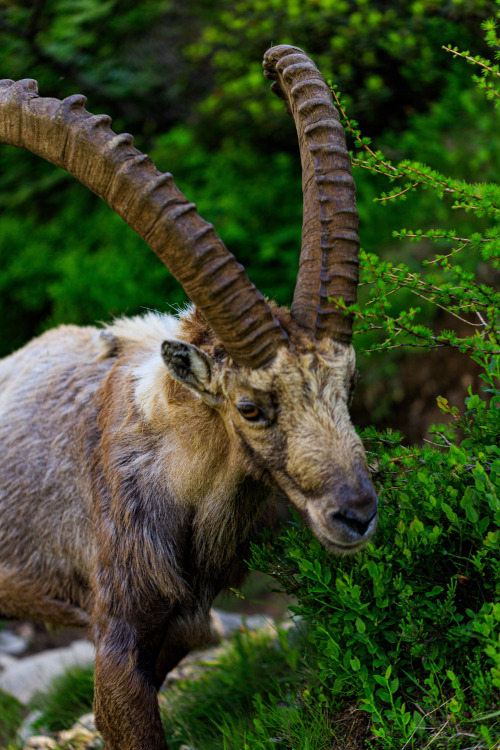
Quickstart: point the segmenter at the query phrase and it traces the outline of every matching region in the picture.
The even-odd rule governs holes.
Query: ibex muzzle
[[[109,748],[162,750],[166,747],[155,692],[181,657],[208,637],[210,604],[220,590],[241,580],[246,545],[257,527],[268,519],[274,490],[283,493],[297,507],[324,546],[341,555],[361,549],[376,531],[377,503],[360,441],[349,420],[348,404],[357,379],[350,318],[336,302],[354,303],[358,277],[358,245],[355,188],[343,131],[329,91],[316,67],[300,49],[282,45],[267,52],[263,67],[296,122],[303,168],[304,218],[299,272],[291,311],[269,304],[250,282],[243,269],[166,174],[160,174],[149,159],[133,148],[131,136],[113,134],[108,117],[88,114],[79,95],[62,100],[39,98],[35,81],[0,81],[0,141],[26,148],[67,170],[113,207],[147,242],[180,282],[195,305],[176,318],[158,314],[118,321],[102,330],[61,325],[0,362],[0,615],[43,620],[63,625],[91,625],[96,648],[95,708],[97,723]]]

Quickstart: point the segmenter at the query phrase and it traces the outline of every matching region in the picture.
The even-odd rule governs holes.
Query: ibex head
[[[5,81],[0,84],[0,140],[29,149],[68,171],[106,201],[146,241],[182,285],[215,334],[209,342],[190,343],[171,339],[163,344],[162,357],[171,375],[218,412],[240,446],[248,473],[268,479],[300,509],[321,541],[335,552],[356,551],[373,535],[376,526],[377,499],[369,478],[364,451],[348,417],[348,405],[356,380],[355,356],[351,345],[352,321],[336,301],[349,305],[356,300],[359,246],[355,192],[344,133],[330,93],[319,71],[300,49],[284,45],[269,49],[264,61],[265,74],[274,81],[272,88],[283,99],[296,122],[303,170],[304,214],[299,272],[291,310],[278,309],[264,299],[217,236],[175,186],[171,174],[159,174],[149,158],[133,148],[131,135],[114,135],[107,116],[93,116],[84,109],[85,98],[73,95],[62,101],[39,98],[35,81]]]
[[[280,310],[274,310],[287,336],[287,345],[279,346],[269,364],[256,368],[241,366],[228,358],[216,342],[202,348],[180,341],[165,341],[162,348],[163,358],[172,376],[196,393],[211,408],[218,412],[232,438],[231,444],[234,451],[238,444],[245,471],[259,479],[266,478],[294,503],[325,546],[338,553],[356,552],[372,535],[376,526],[376,496],[368,476],[364,451],[360,441],[349,420],[348,405],[357,377],[353,347],[328,338],[314,340]]]

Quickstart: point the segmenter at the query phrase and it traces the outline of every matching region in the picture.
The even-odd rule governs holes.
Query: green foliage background
[[[446,41],[481,53],[485,48],[479,22],[493,13],[495,4],[487,0],[417,0],[413,2],[370,2],[366,0],[218,1],[182,3],[177,0],[44,0],[13,2],[0,3],[0,76],[38,79],[42,95],[61,97],[77,92],[87,94],[89,111],[110,113],[116,130],[133,132],[138,147],[151,153],[159,168],[173,172],[178,186],[199,207],[263,292],[283,303],[290,303],[296,275],[302,214],[299,159],[293,123],[285,116],[281,102],[270,93],[260,67],[263,53],[271,44],[292,43],[306,49],[325,75],[341,85],[351,113],[391,158],[416,158],[461,179],[493,179],[495,169],[496,123],[484,99],[470,88],[468,66],[453,65],[452,56],[441,49]],[[182,290],[136,236],[95,198],[65,174],[14,148],[0,149],[0,315],[3,320],[0,353],[5,355],[45,328],[61,322],[89,323],[150,308],[167,310],[185,300]],[[416,226],[426,230],[426,216],[450,229],[450,213],[444,204],[437,218],[429,194],[422,191],[406,203],[374,202],[385,188],[375,174],[356,169],[362,245],[366,251],[416,266],[430,247],[393,239],[391,227]],[[397,365],[401,352],[359,363],[363,378],[355,410],[378,421],[394,419],[394,400],[402,405],[406,397]],[[478,229],[478,219],[462,214],[452,226],[460,234]]]

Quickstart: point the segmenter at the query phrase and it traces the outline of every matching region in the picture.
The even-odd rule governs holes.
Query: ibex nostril
[[[340,512],[336,512],[332,514],[331,518],[334,522],[342,524],[349,531],[356,536],[363,537],[366,533],[372,521],[376,517],[376,512],[369,519],[361,519],[353,515]]]

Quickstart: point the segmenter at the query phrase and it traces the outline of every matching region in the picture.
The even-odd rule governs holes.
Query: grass
[[[4,748],[15,739],[16,733],[25,715],[25,710],[22,704],[14,697],[0,690],[0,748]]]
[[[256,700],[264,700],[286,688],[296,655],[289,650],[278,647],[274,635],[265,630],[253,632],[244,631],[236,633],[230,645],[216,663],[208,665],[199,677],[179,683],[160,695],[160,704],[167,738],[172,748],[185,744],[208,750],[234,746],[227,743],[227,736],[238,735],[238,744],[233,747],[242,748],[241,739],[253,724],[254,706]]]
[[[172,684],[159,695],[160,710],[170,750],[179,750],[183,745],[200,750],[268,750],[271,746],[283,750],[355,750],[362,746],[369,721],[360,711],[353,713],[348,709],[334,717],[328,705],[316,703],[310,696],[307,672],[302,656],[306,649],[299,636],[289,640],[284,633],[264,629],[256,631],[242,630],[236,634],[214,662],[205,662],[200,658],[200,670],[195,669],[193,677]],[[38,729],[53,732],[68,728],[83,714],[91,710],[93,689],[93,668],[73,667],[53,681],[47,693],[38,697],[34,705],[41,713],[35,724]],[[10,722],[9,740],[13,738],[20,720]]]
[[[290,639],[284,631],[273,632],[264,629],[257,631],[240,630],[218,655],[216,662],[199,660],[200,669],[193,669],[193,676],[172,684],[159,695],[160,711],[170,750],[180,750],[183,745],[198,750],[267,750],[271,747],[281,750],[358,750],[383,746],[373,734],[372,716],[347,701],[333,704],[314,688],[317,678],[310,665],[315,663],[314,654],[308,653],[307,640],[294,633]],[[93,689],[93,668],[74,667],[53,681],[47,694],[37,697],[36,706],[42,714],[34,726],[53,733],[69,727],[83,714],[91,710]],[[426,748],[433,744],[433,750],[463,749],[469,746],[460,739],[473,737],[454,722],[451,714],[445,722],[440,722],[412,738],[407,748]],[[23,718],[24,708],[13,698],[0,692],[0,748],[10,750],[18,747],[14,742],[16,730]],[[495,737],[475,737],[476,748],[498,748]]]
[[[160,704],[169,747],[175,750],[185,746],[199,750],[268,750],[272,747],[282,750],[358,750],[363,746],[372,721],[367,714],[347,705],[334,713],[326,702],[318,703],[309,693],[309,678],[314,679],[307,669],[303,656],[307,652],[300,636],[291,638],[292,647],[284,632],[274,634],[264,631],[237,633],[230,646],[216,663],[209,666],[199,678],[185,681],[174,686],[160,696]]]
[[[34,727],[52,732],[70,728],[82,715],[92,710],[94,681],[94,670],[92,665],[72,667],[52,681],[47,692],[35,698],[31,707],[40,711],[40,715],[34,723]]]
[[[371,719],[362,711],[353,712],[348,708],[334,716],[328,705],[316,703],[310,696],[307,670],[302,656],[306,654],[306,648],[299,633],[289,640],[284,632],[274,633],[264,630],[254,632],[244,631],[238,632],[216,663],[208,665],[198,678],[183,681],[160,694],[160,707],[168,743],[172,750],[179,750],[183,745],[201,750],[267,750],[271,747],[281,750],[351,750],[362,747]]]
[[[286,695],[296,670],[298,648],[290,648],[283,637],[280,642],[274,634],[266,630],[238,632],[215,663],[205,663],[200,674],[173,685],[160,694],[160,708],[169,745],[173,750],[185,743],[201,750],[219,750],[223,748],[242,748],[242,738],[266,734],[275,735],[275,727],[288,723],[294,727],[302,723],[302,712],[282,695]],[[91,710],[93,693],[93,667],[72,667],[52,682],[47,693],[37,696],[31,707],[42,713],[33,726],[41,730],[55,732],[71,727],[81,715]],[[321,745],[313,744],[292,745],[302,749],[320,750]],[[269,714],[260,725],[255,717],[266,712],[269,704]]]

